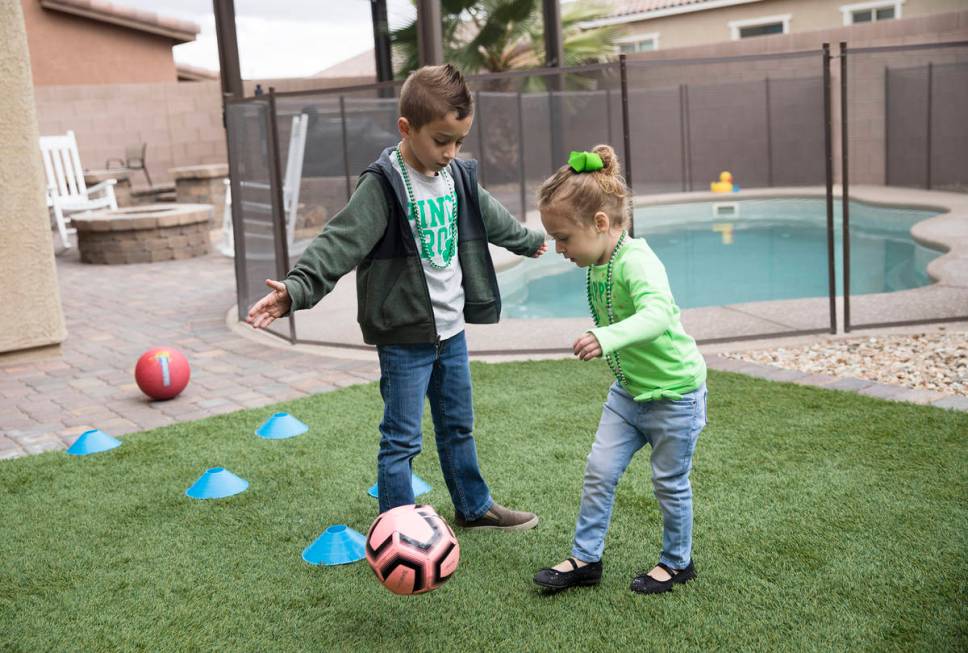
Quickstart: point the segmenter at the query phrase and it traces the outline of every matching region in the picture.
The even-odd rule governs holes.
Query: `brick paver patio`
[[[225,324],[225,312],[235,299],[233,261],[215,254],[190,260],[114,266],[80,264],[76,249],[57,257],[59,281],[68,334],[60,353],[36,359],[24,356],[0,357],[0,459],[67,447],[84,430],[96,427],[114,436],[277,402],[379,378],[376,356],[371,359],[327,357],[267,346],[232,332]],[[156,345],[172,345],[184,351],[192,366],[191,383],[177,399],[164,402],[151,402],[141,393],[133,379],[133,366],[142,352]]]

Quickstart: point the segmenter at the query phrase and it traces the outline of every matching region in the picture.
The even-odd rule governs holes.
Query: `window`
[[[617,38],[615,41],[619,48],[619,52],[627,54],[632,53],[653,51],[659,49],[659,33],[648,33],[646,34],[633,34]]]
[[[879,0],[875,1],[840,6],[843,17],[843,24],[848,25],[873,22],[901,18],[901,6],[905,0]]]
[[[737,40],[775,34],[785,34],[790,32],[790,23],[792,14],[782,15],[743,20],[732,21],[728,23],[731,31],[732,40]]]

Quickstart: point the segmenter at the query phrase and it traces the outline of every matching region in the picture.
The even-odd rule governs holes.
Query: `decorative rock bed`
[[[725,357],[774,366],[814,374],[851,377],[923,390],[968,396],[968,331],[946,331],[942,326],[937,333],[902,335],[882,335],[836,340],[826,340],[817,344],[721,354]]]
[[[153,204],[118,209],[88,212],[72,216],[72,223],[76,227],[81,261],[85,263],[114,264],[138,263],[185,259],[207,254],[209,247],[209,223],[212,207],[207,204]]]

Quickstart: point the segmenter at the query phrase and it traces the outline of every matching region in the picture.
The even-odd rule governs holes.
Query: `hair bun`
[[[603,169],[599,172],[602,174],[615,177],[620,177],[622,173],[620,163],[614,150],[610,145],[604,144],[598,144],[591,150],[600,156],[603,164]]]

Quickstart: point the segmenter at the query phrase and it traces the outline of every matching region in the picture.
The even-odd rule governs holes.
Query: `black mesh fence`
[[[267,292],[264,281],[285,274],[282,258],[283,251],[279,236],[281,210],[276,193],[278,182],[273,167],[275,159],[273,149],[275,136],[269,99],[226,104],[226,127],[228,131],[229,159],[231,174],[231,205],[235,253],[238,306],[239,315],[244,318],[248,308]],[[289,338],[291,334],[289,322],[278,321],[269,327],[273,333]]]
[[[847,329],[878,326],[968,319],[968,289],[945,256],[966,217],[948,210],[961,199],[955,194],[968,191],[968,43],[941,44],[849,49],[842,70],[846,83],[846,118],[844,146],[847,152],[849,210],[844,215],[844,255],[850,264],[842,267],[846,289],[844,322]]]
[[[888,311],[905,274],[894,263],[897,248],[912,249],[907,268],[925,267],[929,259],[909,232],[883,239],[882,228],[925,218],[921,213],[877,214],[843,205],[826,191],[841,163],[840,143],[847,145],[850,184],[965,190],[968,143],[963,116],[968,115],[968,61],[959,47],[851,50],[846,72],[848,121],[842,125],[837,104],[841,71],[835,56],[829,66],[822,51],[698,60],[631,61],[562,69],[546,69],[469,77],[476,117],[459,156],[478,160],[481,184],[521,220],[536,226],[536,190],[567,158],[569,152],[609,142],[619,154],[636,197],[635,236],[645,238],[665,262],[689,331],[708,341],[830,331],[836,323],[833,279],[846,270],[847,306],[853,293],[878,296],[877,311]],[[398,143],[398,82],[358,87],[284,93],[230,103],[228,114],[233,193],[242,192],[239,273],[240,312],[263,294],[262,279],[289,270],[307,243],[346,203],[362,171],[386,148]],[[582,302],[565,298],[562,281],[575,282],[547,256],[538,263],[526,261],[500,277],[506,317],[571,318],[584,313]],[[955,303],[956,309],[910,308],[924,319],[947,319],[968,305]],[[887,320],[855,302],[856,324]],[[833,222],[833,214],[857,217],[841,246],[840,220]],[[303,148],[302,168],[292,175],[290,147]],[[273,168],[278,167],[279,196],[264,187],[273,184]],[[287,325],[291,339],[313,330]],[[876,249],[891,250],[890,261],[877,259]],[[303,123],[304,139],[292,137]],[[850,242],[860,254],[850,260]],[[558,307],[544,314],[544,303]],[[299,201],[290,202],[295,185]]]

